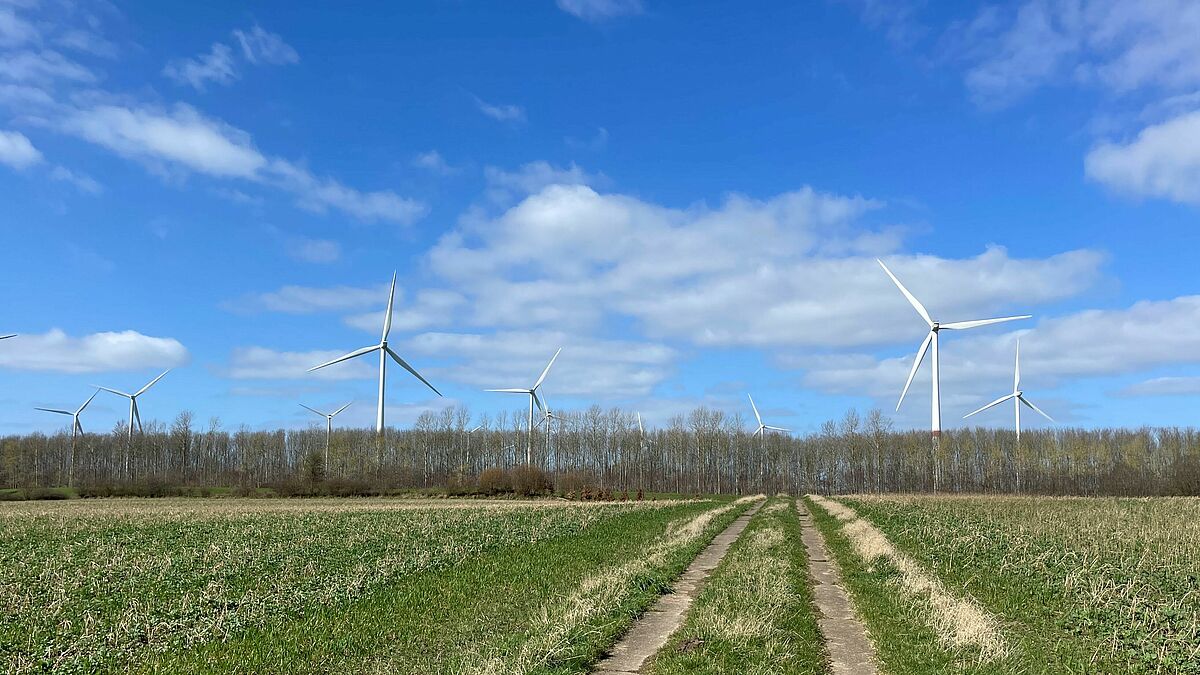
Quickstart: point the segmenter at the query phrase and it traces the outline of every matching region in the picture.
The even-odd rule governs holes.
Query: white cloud
[[[234,66],[232,50],[222,43],[214,43],[208,53],[191,58],[173,60],[164,67],[163,74],[180,84],[188,84],[198,91],[204,91],[207,83],[229,84],[238,77]]]
[[[1190,376],[1166,376],[1146,380],[1129,386],[1117,392],[1117,396],[1130,397],[1161,396],[1193,396],[1200,395],[1200,377]]]
[[[486,102],[475,96],[475,101],[478,108],[483,114],[495,120],[503,122],[523,122],[526,118],[524,109],[519,106],[511,104],[493,104]]]
[[[62,166],[55,166],[51,171],[49,175],[53,180],[70,183],[83,192],[93,195],[97,195],[103,193],[103,186],[88,175],[73,171]]]
[[[644,10],[641,0],[556,0],[557,5],[561,10],[586,21],[601,21],[626,16],[642,14]]]
[[[249,295],[239,300],[226,303],[226,308],[237,311],[263,311],[293,314],[307,314],[358,310],[368,307],[386,305],[388,285],[364,288],[344,286],[321,288],[297,286],[285,286],[276,291],[266,293]],[[398,288],[397,295],[402,297],[402,291]]]
[[[1034,392],[1056,387],[1070,379],[1134,374],[1160,367],[1200,363],[1200,296],[1184,296],[1169,300],[1139,302],[1125,309],[1087,310],[1045,320],[1013,330],[984,329],[943,336],[941,362],[944,420],[951,419],[956,409],[958,416],[1011,390],[1014,346],[1017,338],[1021,339],[1022,388]],[[805,369],[803,384],[829,393],[875,396],[883,406],[893,406],[908,374],[920,337],[911,340],[912,353],[882,359],[866,354],[801,355],[782,358],[782,365]],[[918,419],[928,420],[930,366],[925,363],[905,401],[906,412]],[[1163,382],[1144,385],[1143,390],[1163,389],[1173,385]]]
[[[237,30],[232,31],[241,48],[244,58],[252,64],[261,64],[284,65],[297,63],[300,59],[296,50],[285,42],[278,34],[271,33],[256,25],[248,31]]]
[[[1089,152],[1085,161],[1085,170],[1089,177],[1118,191],[1137,196],[1158,197],[1191,204],[1200,204],[1200,111],[1181,115],[1165,122],[1144,128],[1134,140],[1124,144],[1105,142],[1098,145]]]
[[[660,344],[619,340],[605,340],[553,331],[516,331],[491,334],[478,334],[433,332],[420,334],[404,341],[400,353],[408,360],[408,354],[454,361],[450,366],[424,368],[414,362],[414,367],[425,374],[434,373],[440,377],[479,388],[530,387],[559,347],[564,347],[542,389],[551,400],[556,396],[626,397],[646,395],[669,375],[676,356],[675,350]],[[514,400],[519,405],[525,401]]]
[[[413,303],[405,303],[403,297],[398,297],[393,310],[393,330],[398,331],[424,330],[437,326],[450,325],[456,317],[456,312],[467,304],[466,298],[455,291],[436,289],[424,289],[416,293]],[[381,309],[376,312],[369,312],[346,317],[345,324],[376,334],[381,328],[386,309]],[[398,296],[402,295],[398,289]]]
[[[442,176],[452,175],[459,170],[455,167],[451,166],[437,150],[431,150],[424,153],[420,153],[413,158],[412,163],[414,167],[420,168]]]
[[[485,167],[484,171],[489,196],[493,201],[504,202],[514,197],[523,197],[540,191],[549,185],[585,185],[595,187],[603,184],[607,181],[603,175],[591,175],[573,162],[567,168],[558,168],[543,160],[525,163],[515,171],[508,171],[492,166]]]
[[[44,160],[42,153],[34,147],[28,138],[19,132],[0,130],[0,163],[6,164],[13,168],[20,170],[39,163]]]
[[[52,50],[23,51],[0,54],[0,78],[25,83],[47,84],[55,80],[64,80],[87,84],[95,82],[97,78],[91,70]]]
[[[349,351],[323,350],[300,352],[277,351],[262,347],[252,346],[235,348],[232,353],[229,364],[222,372],[223,376],[232,379],[263,380],[284,380],[297,379],[340,380],[369,379],[377,376],[377,370],[370,364],[378,362],[371,358],[360,357],[309,373],[310,368],[343,355]]]
[[[341,246],[336,241],[306,238],[302,237],[289,238],[285,245],[288,255],[297,260],[317,264],[326,264],[338,261],[341,256]]]
[[[54,42],[58,45],[73,50],[104,58],[115,58],[118,53],[116,45],[93,32],[89,30],[75,29],[70,29],[55,37]]]
[[[188,350],[174,338],[152,337],[133,331],[103,332],[77,337],[69,336],[59,329],[53,329],[44,334],[24,335],[6,341],[5,348],[0,351],[0,367],[17,370],[52,371],[71,373],[93,373],[110,371],[173,367],[188,363],[189,357]]]
[[[966,84],[979,101],[987,103],[1006,103],[1044,85],[1065,82],[1099,85],[1119,95],[1149,86],[1170,91],[1200,85],[1200,43],[1194,37],[1200,33],[1200,6],[1189,0],[1145,0],[1139,3],[1110,0],[1028,0],[1010,14],[993,6],[984,7],[974,20],[951,34],[968,60],[974,63],[966,75]]]
[[[38,41],[40,35],[36,28],[29,22],[20,17],[10,8],[0,7],[0,47],[12,47],[21,45],[25,43]]]
[[[704,345],[858,345],[886,343],[892,338],[888,322],[907,322],[916,331],[918,322],[872,257],[897,251],[900,241],[892,228],[868,228],[859,221],[883,206],[873,200],[822,193],[807,188],[759,200],[733,194],[717,207],[665,208],[624,195],[601,194],[585,186],[552,185],[531,196],[494,219],[472,222],[444,236],[428,255],[431,270],[470,300],[468,322],[488,327],[551,326],[581,330],[603,325],[614,315],[629,318],[652,338],[677,338]],[[972,318],[983,312],[1021,309],[1074,296],[1096,281],[1104,257],[1094,252],[1076,251],[1044,259],[1014,260],[1003,248],[992,248],[972,259],[950,260],[928,256],[888,257],[895,270],[945,320]]]
[[[126,157],[152,164],[163,163],[221,178],[236,178],[266,183],[291,193],[301,207],[321,213],[332,207],[365,222],[411,223],[428,213],[427,206],[387,190],[362,192],[330,178],[321,178],[286,160],[267,157],[255,148],[248,133],[203,115],[191,106],[180,104],[169,110],[106,104],[70,112],[61,124],[62,129]]]

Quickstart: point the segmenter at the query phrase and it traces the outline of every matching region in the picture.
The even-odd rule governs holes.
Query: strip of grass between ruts
[[[498,550],[446,569],[415,574],[380,587],[359,600],[319,607],[297,618],[249,630],[226,642],[205,644],[187,652],[167,654],[143,665],[146,672],[286,672],[290,673],[345,672],[445,673],[478,672],[493,661],[505,672],[579,672],[661,591],[703,544],[745,507],[696,501],[665,508],[619,515],[594,524],[580,534]],[[537,634],[535,627],[548,610],[569,600],[590,578],[644,556],[646,549],[697,518],[706,518],[706,526],[695,540],[675,551],[665,565],[630,580],[618,602],[605,607],[569,632],[552,653],[542,654],[525,668],[506,667]]]
[[[808,674],[828,672],[807,571],[807,560],[801,540],[801,529],[791,498],[775,497],[753,519],[712,574],[690,610],[685,623],[653,661],[648,672],[658,675],[693,673],[755,673]]]
[[[845,583],[869,632],[883,670],[894,675],[927,675],[938,673],[990,674],[995,673],[1042,673],[1039,661],[1023,659],[1028,655],[1010,652],[1005,657],[991,661],[980,661],[976,650],[948,647],[928,621],[928,608],[922,598],[902,591],[899,581],[901,571],[885,557],[867,561],[857,554],[837,519],[811,498],[805,497],[806,502],[831,554],[840,568]]]

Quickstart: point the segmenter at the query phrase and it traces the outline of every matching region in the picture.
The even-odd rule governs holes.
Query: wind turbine
[[[104,387],[97,386],[97,388],[129,399],[130,403],[130,416],[128,434],[128,438],[131,443],[133,432],[133,428],[135,421],[139,432],[143,431],[139,410],[137,404],[137,398],[143,394],[167,374],[171,371],[168,369],[145,385],[134,394],[130,394],[122,391]]]
[[[759,460],[760,476],[760,485],[765,484],[765,464],[766,460],[765,439],[765,434],[768,430],[784,432],[789,432],[788,429],[767,425],[764,424],[750,394],[747,395],[758,423],[758,427],[753,436],[760,436],[760,456]]]
[[[925,355],[932,345],[931,365],[932,371],[931,416],[931,431],[934,439],[939,438],[941,429],[940,414],[939,353],[939,330],[962,330],[1031,317],[1027,315],[944,323],[934,321],[923,305],[904,286],[882,261],[877,259],[878,263],[929,327],[929,332],[921,344],[896,408],[898,411]]]
[[[68,471],[68,479],[67,483],[68,487],[73,487],[73,470],[75,461],[77,436],[83,433],[83,429],[79,418],[81,414],[92,401],[99,393],[99,388],[74,412],[66,410],[43,408],[39,407],[35,409],[58,414],[72,416],[71,459],[70,467]]]
[[[12,338],[17,336],[17,334],[10,334],[6,335],[0,336],[0,340]]]
[[[385,316],[381,340],[378,344],[359,349],[309,369],[310,372],[375,351],[379,351],[379,386],[377,420],[377,434],[382,435],[384,427],[384,418],[386,367],[388,356],[427,386],[440,397],[440,392],[388,346],[388,336],[390,332],[392,321],[392,312],[396,279],[394,272]]]
[[[758,424],[758,428],[753,435],[756,436],[762,435],[765,439],[765,432],[768,430],[784,432],[789,432],[790,430],[783,428],[767,425],[764,424],[751,396],[748,393],[748,398],[750,402]]]
[[[1014,400],[1015,424],[1017,442],[1019,445],[1021,429],[1020,417],[1021,413],[1021,403],[1040,414],[1048,420],[1054,422],[1052,418],[1025,398],[1024,393],[1020,388],[1019,339],[1016,346],[1016,353],[1013,392],[998,399],[964,416],[965,419],[1004,402],[1010,399]]]
[[[332,413],[324,413],[303,404],[298,404],[306,409],[316,414],[326,418],[327,424],[327,435],[324,458],[325,466],[325,470],[328,471],[329,452],[330,446],[333,418],[350,406],[354,402],[349,402]]]
[[[546,411],[536,392],[543,382],[557,357],[562,350],[561,346],[551,359],[533,386],[527,389],[520,388],[490,389],[484,391],[493,392],[519,394],[525,394],[530,396],[528,418],[528,436],[527,441],[526,464],[532,464],[532,436],[534,427],[533,412],[535,404],[539,410]]]

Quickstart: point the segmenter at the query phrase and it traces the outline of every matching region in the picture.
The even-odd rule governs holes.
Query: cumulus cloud
[[[642,14],[645,10],[641,0],[556,0],[557,5],[561,10],[586,21],[596,22],[626,16]]]
[[[272,292],[248,295],[238,300],[227,303],[225,308],[236,311],[262,311],[292,314],[309,314],[359,310],[369,306],[385,306],[390,284],[364,288],[359,287],[341,286],[326,288],[308,287],[289,285]],[[403,291],[398,288],[397,295],[402,297]]]
[[[471,223],[445,236],[429,253],[429,268],[472,301],[468,321],[488,327],[551,326],[581,330],[596,327],[613,315],[631,318],[652,338],[676,338],[703,345],[797,345],[839,346],[879,344],[891,340],[889,322],[913,321],[913,315],[872,257],[897,251],[901,239],[891,228],[867,228],[861,221],[883,204],[863,197],[835,195],[805,188],[761,200],[733,194],[715,208],[702,204],[684,209],[667,208],[620,194],[601,194],[583,185],[552,185],[528,197],[496,218]],[[934,311],[950,320],[975,317],[981,312],[1021,308],[1071,297],[1095,282],[1104,259],[1098,252],[1074,251],[1044,259],[1018,260],[996,246],[974,258],[950,260],[928,256],[888,256],[894,268]]]
[[[1085,158],[1085,169],[1088,177],[1117,191],[1136,196],[1164,198],[1183,203],[1200,204],[1200,110],[1178,116],[1165,122],[1147,127],[1128,143],[1103,142],[1092,149]]]
[[[1165,376],[1142,381],[1129,386],[1117,392],[1117,395],[1125,397],[1171,396],[1193,396],[1200,395],[1200,377],[1192,376]]]
[[[42,153],[32,144],[28,138],[19,132],[0,130],[0,162],[16,169],[21,170],[39,163],[44,159]]]
[[[413,158],[412,166],[423,169],[435,174],[444,176],[456,173],[458,169],[450,165],[440,153],[436,150],[431,150],[427,152],[420,153]]]
[[[406,303],[398,288],[398,296],[393,311],[393,330],[400,331],[422,330],[451,324],[456,317],[456,312],[467,304],[466,298],[457,292],[439,289],[424,289],[417,292],[412,303]],[[377,333],[383,324],[386,308],[379,311],[357,314],[346,317],[347,325],[372,333]]]
[[[377,376],[377,370],[370,364],[377,363],[373,359],[363,358],[354,359],[309,373],[307,369],[343,355],[347,351],[331,350],[322,350],[299,352],[278,351],[258,346],[238,347],[233,350],[228,364],[221,372],[226,378],[244,380],[285,380],[310,378],[324,380],[342,380],[369,379]]]
[[[516,197],[522,197],[538,192],[549,185],[579,185],[596,186],[603,185],[606,181],[604,176],[590,174],[573,162],[567,167],[557,167],[544,160],[539,160],[527,163],[515,170],[509,171],[493,166],[485,167],[484,172],[489,198],[500,203],[506,202]]]
[[[0,350],[0,367],[17,370],[50,371],[69,373],[90,373],[125,370],[136,370],[151,367],[160,368],[173,367],[185,364],[189,359],[189,352],[180,342],[172,338],[147,336],[131,330],[119,332],[101,332],[73,338],[57,328],[43,334],[23,335],[6,341],[4,350]]]
[[[591,338],[557,331],[503,331],[492,334],[430,332],[417,335],[403,341],[401,354],[450,360],[450,365],[425,369],[443,378],[481,388],[530,387],[559,347],[563,350],[544,386],[548,398],[558,395],[601,397],[622,397],[646,395],[669,375],[677,355],[670,347],[655,343]]]

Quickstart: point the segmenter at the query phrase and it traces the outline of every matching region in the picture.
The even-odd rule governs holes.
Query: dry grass
[[[636,590],[636,580],[649,577],[657,570],[665,566],[672,555],[695,543],[703,536],[715,534],[711,531],[715,520],[736,508],[763,499],[762,495],[743,497],[730,504],[714,508],[692,518],[677,520],[668,525],[663,536],[650,547],[644,556],[587,578],[567,597],[548,603],[534,620],[529,630],[530,638],[515,652],[486,655],[463,666],[464,672],[488,674],[528,673],[563,659],[567,651],[580,642],[577,638],[581,631],[595,630],[594,624],[605,617]]]
[[[899,551],[880,530],[867,520],[860,518],[854,510],[838,502],[818,496],[809,496],[813,501],[844,523],[843,531],[858,555],[870,565],[882,557],[899,571],[898,580],[903,588],[926,604],[928,621],[942,642],[952,648],[978,650],[979,659],[984,662],[996,660],[1006,655],[1009,648],[998,619],[970,598],[956,596],[912,558]]]

